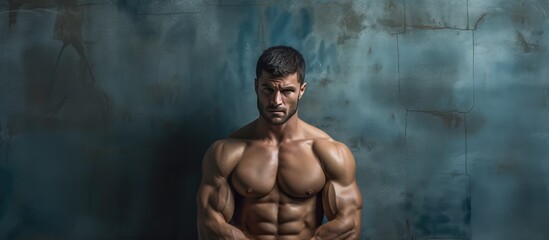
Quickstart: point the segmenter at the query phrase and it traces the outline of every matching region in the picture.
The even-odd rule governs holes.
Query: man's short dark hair
[[[300,52],[293,48],[288,46],[275,46],[264,50],[262,54],[259,58],[256,65],[256,78],[260,78],[262,71],[264,71],[270,74],[275,77],[281,77],[289,75],[297,72],[299,84],[303,84],[305,77],[305,71],[306,67],[304,59]]]

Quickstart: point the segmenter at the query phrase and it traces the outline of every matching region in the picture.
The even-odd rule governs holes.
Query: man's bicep
[[[323,206],[327,219],[331,220],[338,216],[345,216],[353,213],[353,211],[360,210],[362,207],[362,198],[358,186],[355,181],[350,184],[344,185],[334,181],[328,181],[322,193]]]
[[[214,215],[221,215],[226,223],[231,219],[234,212],[234,198],[231,190],[227,182],[216,185],[204,184],[200,185],[199,192],[197,198],[198,205],[199,209],[199,214],[203,217],[217,217]]]
[[[331,153],[325,155],[324,164],[327,177],[327,182],[322,194],[323,198],[323,207],[329,220],[339,216],[343,216],[354,215],[354,212],[362,208],[362,198],[355,177],[355,160],[350,150],[343,144],[335,141],[332,146]]]
[[[217,158],[219,154],[216,154],[221,147],[219,142],[215,142],[208,150],[203,158],[202,175],[202,181],[198,192],[197,199],[199,210],[206,211],[202,214],[208,214],[208,211],[213,211],[222,215],[227,222],[233,216],[234,206],[234,199],[227,177],[220,172],[219,162]]]

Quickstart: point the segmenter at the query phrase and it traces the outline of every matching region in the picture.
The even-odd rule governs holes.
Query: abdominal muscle
[[[312,237],[317,227],[320,226],[322,219],[321,205],[319,200],[320,196],[305,197],[297,198],[287,196],[275,189],[266,196],[261,198],[254,198],[242,197],[237,203],[234,219],[235,226],[242,230],[246,235],[252,239],[262,240],[273,239],[284,239],[288,240],[299,239],[308,239]]]

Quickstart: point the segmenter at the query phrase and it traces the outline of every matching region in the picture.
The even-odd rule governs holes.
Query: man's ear
[[[306,87],[307,87],[307,83],[303,83],[300,87],[299,96],[299,98],[300,100],[303,95],[304,95]]]

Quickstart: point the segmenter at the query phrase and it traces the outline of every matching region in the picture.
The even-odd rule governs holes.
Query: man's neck
[[[296,112],[288,121],[283,124],[279,125],[274,125],[267,122],[264,118],[260,116],[256,121],[257,125],[256,132],[259,136],[259,137],[271,142],[278,144],[282,142],[294,139],[299,133],[299,127],[300,121]]]

